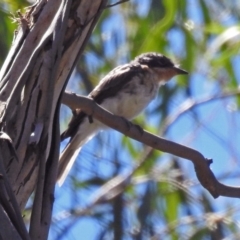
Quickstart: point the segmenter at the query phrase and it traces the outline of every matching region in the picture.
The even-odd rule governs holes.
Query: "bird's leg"
[[[91,125],[93,122],[93,120],[92,115],[88,115],[87,118],[88,116],[88,120]]]

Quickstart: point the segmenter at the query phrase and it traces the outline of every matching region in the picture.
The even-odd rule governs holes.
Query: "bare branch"
[[[234,197],[240,197],[240,188],[237,187],[227,186],[220,183],[217,180],[209,167],[213,160],[206,159],[200,152],[190,148],[173,142],[162,138],[152,134],[146,131],[139,131],[138,127],[130,122],[109,112],[98,105],[91,99],[82,96],[78,96],[75,94],[65,92],[63,96],[62,102],[71,108],[80,108],[88,115],[92,116],[106,125],[126,135],[155,149],[172,154],[179,157],[190,160],[194,165],[197,177],[201,184],[211,193],[214,198],[221,196]]]
[[[178,111],[174,112],[174,114],[169,116],[166,120],[163,125],[163,133],[166,133],[170,126],[175,122],[184,114],[188,111],[192,109],[201,105],[209,103],[213,101],[219,100],[225,98],[234,97],[232,96],[240,95],[240,89],[235,89],[237,90],[227,91],[229,92],[224,92],[214,96],[209,96],[199,100],[189,99],[183,102],[183,104],[178,107]]]
[[[11,222],[23,240],[24,239],[30,239],[23,221],[20,210],[10,184],[5,170],[4,163],[4,158],[3,154],[0,154],[0,190],[1,188],[0,195],[0,204],[3,208]],[[11,139],[7,134],[3,133],[1,133],[0,140],[0,147],[4,147],[4,144],[10,145],[9,149],[11,149],[11,155],[15,157],[16,153]]]

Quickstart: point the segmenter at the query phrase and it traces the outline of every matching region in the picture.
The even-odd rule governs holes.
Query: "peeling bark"
[[[93,1],[85,0],[65,0],[61,1],[57,0],[41,0],[28,9],[27,13],[23,16],[19,14],[19,28],[7,58],[0,72],[0,123],[1,131],[9,136],[13,145],[0,144],[0,150],[1,154],[9,181],[15,195],[18,204],[22,210],[33,191],[37,187],[35,194],[43,200],[44,193],[48,192],[50,200],[51,193],[54,189],[54,186],[51,187],[51,191],[46,187],[46,179],[54,185],[55,181],[55,173],[57,169],[51,169],[50,173],[46,166],[57,166],[51,163],[52,159],[58,160],[59,148],[59,133],[54,126],[58,126],[58,111],[60,103],[61,94],[64,90],[71,73],[78,58],[81,54],[99,17],[106,6],[108,0],[97,0]],[[38,230],[32,228],[31,235],[32,238],[46,239],[46,230],[44,235]],[[39,207],[39,218],[32,221],[42,221],[43,208]],[[42,206],[46,204],[41,202]],[[53,198],[49,201],[53,202]]]

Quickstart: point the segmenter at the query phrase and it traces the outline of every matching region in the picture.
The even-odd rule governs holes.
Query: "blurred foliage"
[[[0,37],[1,35],[0,42],[0,53],[1,51],[0,58],[0,66],[2,65],[4,60],[11,45],[13,39],[14,33],[17,27],[17,23],[13,21],[13,17],[17,15],[16,11],[18,10],[23,11],[25,6],[26,8],[29,4],[29,2],[25,0],[7,0],[3,1],[0,1]]]
[[[68,88],[78,93],[87,94],[105,74],[116,66],[129,61],[139,54],[150,51],[160,52],[172,58],[191,74],[187,77],[179,77],[161,88],[157,100],[142,114],[134,122],[151,132],[192,147],[213,158],[218,163],[213,165],[213,172],[217,174],[219,180],[229,184],[239,185],[239,156],[238,143],[240,139],[238,118],[239,98],[235,96],[225,99],[224,92],[236,90],[239,84],[240,74],[239,68],[240,60],[240,5],[237,1],[215,0],[184,0],[180,1],[168,0],[131,0],[131,1],[106,9],[92,35],[91,39],[84,52],[69,83]],[[153,150],[113,131],[107,131],[100,134],[83,149],[76,164],[63,188],[56,190],[56,199],[50,239],[77,239],[80,231],[84,239],[239,239],[239,204],[233,199],[221,198],[215,201],[198,183],[191,163]],[[25,4],[25,1],[8,1],[0,4],[1,35],[6,37],[0,39],[1,63],[6,55],[6,49],[10,46],[13,31],[9,11],[14,11]],[[95,190],[103,194],[106,184],[116,176],[127,176],[124,192],[117,197],[94,203]],[[187,109],[189,101],[203,98],[206,96],[213,97],[203,105],[197,105],[193,108]],[[64,128],[70,116],[67,110],[63,107],[62,116],[62,128]],[[223,97],[214,102],[215,97],[222,94]],[[168,121],[171,116],[175,116],[174,121]]]

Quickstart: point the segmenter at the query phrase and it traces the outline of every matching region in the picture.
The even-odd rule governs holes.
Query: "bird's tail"
[[[63,151],[60,156],[60,159],[58,165],[58,170],[57,181],[59,186],[62,186],[66,178],[74,163],[74,162],[78,155],[82,147],[83,143],[79,146],[75,147],[74,144],[74,137],[67,145]]]
[[[99,128],[99,124],[97,123],[90,124],[87,122],[88,123],[82,125],[81,130],[71,138],[69,142],[65,148],[61,153],[58,165],[58,172],[57,181],[59,186],[61,186],[64,182],[66,178],[74,163],[74,162],[78,155],[83,145],[91,139],[97,132]]]

